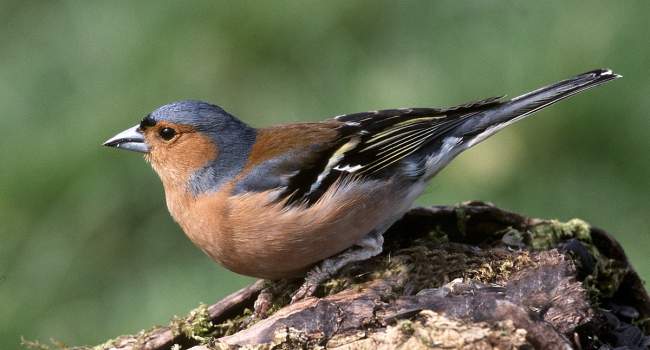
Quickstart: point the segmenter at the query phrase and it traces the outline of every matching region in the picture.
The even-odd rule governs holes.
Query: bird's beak
[[[104,146],[113,147],[138,152],[145,153],[149,153],[149,147],[146,143],[141,130],[139,128],[139,124],[121,132],[109,139],[103,143]]]

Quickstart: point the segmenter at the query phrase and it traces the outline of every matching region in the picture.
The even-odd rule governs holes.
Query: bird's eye
[[[176,131],[173,129],[168,127],[164,127],[166,128],[162,128],[159,132],[159,135],[165,140],[170,140],[176,135]]]

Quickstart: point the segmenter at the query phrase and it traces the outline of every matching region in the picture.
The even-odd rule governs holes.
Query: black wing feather
[[[318,161],[313,164],[300,170],[289,182],[279,199],[286,200],[286,206],[298,203],[313,204],[338,180],[353,176],[360,176],[372,178],[380,178],[386,175],[396,163],[442,136],[475,113],[499,103],[500,96],[449,108],[414,108],[381,110],[342,115],[334,118],[342,123],[339,129],[339,142],[334,143],[332,147],[318,155]]]

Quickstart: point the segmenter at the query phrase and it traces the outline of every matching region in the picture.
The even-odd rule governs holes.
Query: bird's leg
[[[265,318],[270,307],[271,306],[274,295],[273,291],[273,287],[267,285],[264,289],[263,288],[254,303],[252,319],[257,320]]]
[[[279,280],[275,281],[265,280],[265,287],[261,290],[254,303],[253,308],[253,313],[249,319],[245,321],[247,325],[267,317],[268,312],[272,305],[274,298],[278,296],[281,291],[286,289],[290,283],[288,280]]]
[[[292,297],[291,303],[295,302],[312,295],[320,284],[332,276],[338,271],[349,263],[366,260],[381,253],[384,240],[383,237],[383,231],[373,231],[365,236],[352,247],[340,254],[326,259],[309,271],[304,282]]]

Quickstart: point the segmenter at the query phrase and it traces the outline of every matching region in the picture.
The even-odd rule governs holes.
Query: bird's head
[[[256,131],[217,106],[201,101],[186,100],[164,105],[143,118],[140,123],[116,135],[105,142],[106,146],[143,153],[166,186],[187,186],[186,190],[197,194],[217,189],[220,184],[236,175],[244,166],[251,148],[255,141]]]

